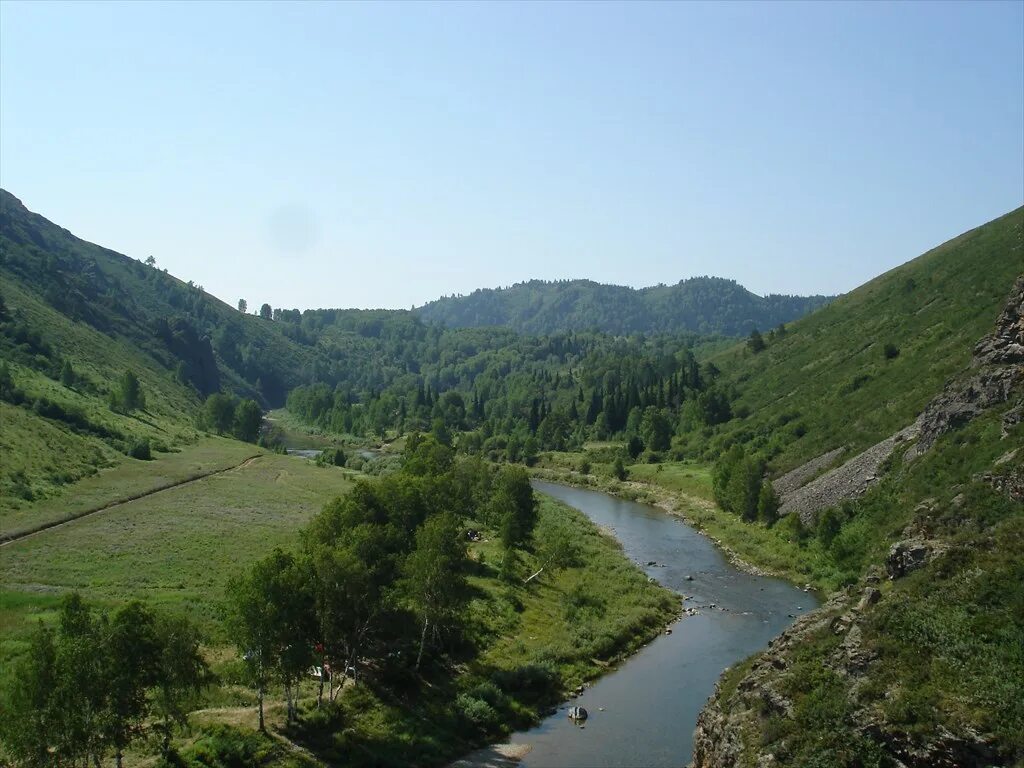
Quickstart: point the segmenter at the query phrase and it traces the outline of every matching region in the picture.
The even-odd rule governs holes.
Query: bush
[[[621,458],[616,457],[613,467],[613,474],[616,479],[623,481],[627,479],[628,473],[624,466]]]
[[[226,726],[216,726],[211,728],[189,749],[180,754],[181,764],[196,768],[255,768],[262,765],[271,749],[266,738],[256,733],[239,731]]]
[[[883,348],[883,352],[885,359],[889,360],[894,359],[899,356],[900,352],[899,348],[895,344],[891,343],[886,343]]]
[[[347,459],[346,455],[342,448],[329,448],[324,450],[317,456],[316,463],[319,466],[329,466],[344,467]]]
[[[456,708],[462,718],[481,732],[488,732],[497,728],[501,724],[501,719],[497,711],[486,701],[467,694],[460,694],[456,700]]]
[[[838,508],[832,507],[824,511],[819,518],[816,532],[819,539],[826,548],[830,547],[833,541],[839,534],[842,528],[845,516]]]
[[[518,699],[525,700],[531,702],[546,701],[556,696],[563,686],[560,677],[553,667],[546,664],[528,664],[509,670],[499,670],[492,674],[492,681],[504,691]]]
[[[151,460],[152,458],[151,446],[148,439],[142,439],[132,443],[127,454],[135,459],[144,460]]]

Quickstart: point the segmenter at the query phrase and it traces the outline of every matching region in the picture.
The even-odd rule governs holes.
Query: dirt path
[[[4,534],[0,541],[0,547],[5,547],[28,538],[44,533],[80,520],[86,517],[124,505],[152,495],[184,486],[220,474],[247,467],[264,454],[255,454],[234,465],[227,467],[198,474],[124,498],[118,499],[103,505],[77,513],[69,517],[42,524],[32,529],[11,534]]]

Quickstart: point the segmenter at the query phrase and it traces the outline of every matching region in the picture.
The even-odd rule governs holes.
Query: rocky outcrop
[[[886,560],[886,571],[890,579],[900,578],[924,566],[938,554],[946,550],[941,544],[920,538],[910,538],[898,542],[892,545]]]
[[[792,713],[794,705],[780,690],[781,678],[789,667],[794,654],[817,633],[828,632],[842,639],[830,654],[822,659],[822,665],[845,680],[851,702],[858,700],[858,692],[867,681],[870,668],[880,659],[877,653],[865,640],[861,625],[867,613],[884,598],[880,589],[869,585],[877,578],[869,574],[862,589],[850,588],[835,594],[822,608],[802,617],[774,641],[755,661],[733,692],[727,692],[720,683],[699,717],[694,735],[694,752],[690,768],[733,768],[738,765],[753,765],[762,768],[790,765],[785,742],[773,744],[753,735],[760,734],[767,717],[774,715],[785,717]],[[925,738],[894,727],[886,721],[877,708],[866,706],[858,709],[854,716],[859,733],[874,742],[887,758],[886,764],[901,768],[986,768],[1007,765],[1007,760],[987,736],[965,727],[958,734],[941,727]]]
[[[899,447],[915,440],[904,456],[910,461],[930,449],[941,435],[970,421],[991,407],[1007,402],[1024,382],[1024,275],[1018,278],[992,333],[982,338],[974,348],[970,376],[947,385],[943,392],[931,401],[912,424],[810,482],[805,482],[838,456],[840,449],[824,454],[776,480],[773,486],[782,499],[780,514],[798,513],[803,524],[813,525],[820,512],[845,500],[859,497],[877,481],[882,464]],[[1021,420],[1022,405],[1009,410],[1003,420],[1004,438]]]
[[[997,320],[995,331],[979,341],[974,350],[975,365],[1024,365],[1024,274],[1016,280],[1010,299]]]
[[[893,685],[880,693],[869,687],[886,683],[877,653],[877,626],[872,624],[873,611],[896,605],[909,582],[897,582],[949,551],[952,545],[941,539],[935,520],[936,500],[926,498],[915,510],[915,521],[902,532],[881,566],[872,566],[858,587],[836,592],[823,607],[800,618],[755,659],[741,679],[720,683],[699,717],[694,737],[693,768],[731,768],[739,764],[764,768],[791,764],[784,737],[771,737],[771,715],[785,717],[796,710],[785,694],[784,680],[798,658],[797,652],[818,640],[822,666],[841,678],[852,711],[848,721],[854,733],[871,741],[894,768],[986,768],[1017,763],[994,743],[995,738],[953,718],[924,734],[888,721],[880,701],[900,693]],[[942,434],[963,425],[988,409],[1018,399],[1024,382],[1024,279],[1021,275],[993,333],[976,344],[970,370],[929,403],[913,424],[828,472],[809,480],[835,458],[827,453],[776,481],[784,514],[797,513],[805,523],[813,523],[819,511],[864,493],[878,478],[882,464],[893,452],[913,443],[905,455],[910,460],[930,449]],[[1024,502],[1024,471],[1019,448],[1012,444],[987,472],[973,477],[971,482],[983,482],[1016,501]],[[1024,414],[1024,402],[1006,410],[1001,424],[1003,439],[1018,435]],[[965,490],[950,501],[951,508],[960,509],[970,496]]]
[[[789,655],[802,644],[807,636],[830,626],[851,596],[848,590],[833,596],[822,608],[801,617],[770,644],[739,683],[727,710],[723,706],[723,691],[721,681],[698,718],[694,738],[692,768],[726,768],[741,764],[747,745],[742,734],[758,728],[763,712],[772,712],[784,716],[791,713],[792,704],[778,689],[780,671],[789,667]],[[775,756],[769,753],[761,755],[763,765],[777,765]],[[848,622],[843,631],[850,627]]]
[[[777,495],[781,497],[787,496],[806,484],[827,468],[845,451],[845,447],[840,447],[811,460],[773,481],[772,485]]]
[[[982,338],[975,347],[971,365],[974,373],[965,380],[952,383],[937,397],[928,404],[918,419],[920,434],[917,444],[907,453],[907,458],[912,459],[928,450],[941,435],[970,421],[992,406],[1008,402],[1014,389],[1024,381],[1024,275],[1016,280],[1010,299],[997,320],[994,332]],[[1004,437],[1012,425],[1020,421],[1019,406],[1009,412],[1004,423]]]
[[[818,513],[845,500],[859,497],[878,480],[882,465],[897,447],[905,445],[917,437],[917,422],[869,448],[840,466],[829,471],[802,487],[783,497],[780,511],[782,515],[797,513],[804,525],[814,525]]]
[[[985,473],[979,478],[999,492],[1008,496],[1011,500],[1024,503],[1024,465],[1019,465],[1004,472]]]

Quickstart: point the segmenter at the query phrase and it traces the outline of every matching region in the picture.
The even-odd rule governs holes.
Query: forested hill
[[[597,283],[589,280],[549,281],[534,280],[503,289],[480,289],[467,296],[443,297],[413,311],[424,320],[441,323],[449,327],[506,326],[525,333],[544,334],[576,330],[594,330],[617,334],[690,331],[704,334],[745,335],[754,329],[765,330],[796,319],[829,302],[834,297],[820,296],[755,295],[734,281],[715,277],[696,277],[670,286],[660,285],[641,289]]]

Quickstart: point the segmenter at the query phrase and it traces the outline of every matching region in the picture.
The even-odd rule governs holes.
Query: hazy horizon
[[[757,294],[841,294],[961,233],[1017,208],[1024,199],[1024,3],[330,4],[32,3],[0,2],[0,184],[33,210],[84,239],[157,265],[225,300],[288,307],[410,308],[445,296],[528,281],[578,279],[641,288],[702,275],[730,278]]]

